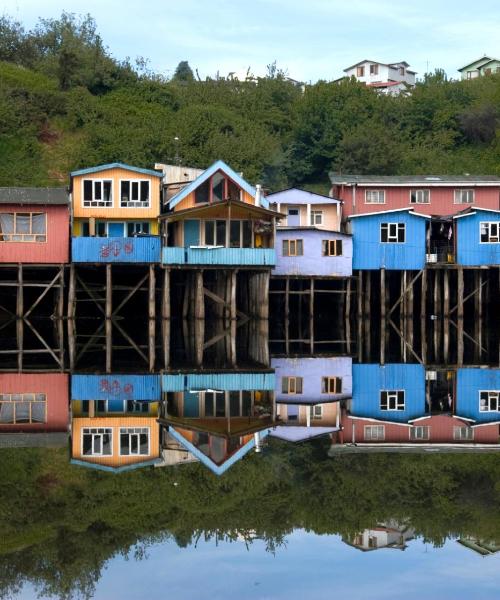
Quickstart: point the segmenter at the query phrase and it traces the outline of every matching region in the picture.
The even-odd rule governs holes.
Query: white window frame
[[[4,233],[0,230],[0,243],[47,243],[48,235],[48,226],[47,213],[30,211],[25,212],[21,211],[2,211],[2,214],[8,214],[13,216],[13,233]],[[17,215],[29,215],[30,219],[30,233],[16,233]],[[45,219],[45,233],[43,234],[32,233],[33,225],[33,215],[43,215]],[[18,238],[21,237],[22,239],[14,239],[5,240],[4,236],[14,237]],[[35,238],[38,237],[44,237],[44,240],[30,239],[23,239],[25,238]]]
[[[113,441],[114,441],[113,437],[114,435],[113,428],[105,427],[86,427],[81,429],[81,456],[84,457],[103,457],[101,456],[109,457],[114,455]],[[102,436],[106,434],[110,434],[110,440],[111,454],[102,454],[103,444],[101,440],[101,453],[94,453],[94,444],[93,440],[94,436]],[[92,454],[84,454],[83,449],[84,444],[83,443],[84,437],[87,433],[87,435],[92,435]],[[91,433],[92,429],[105,430],[102,432]]]
[[[500,243],[500,221],[484,221],[479,223],[479,240],[480,244],[496,244]],[[488,237],[488,241],[482,241],[481,238],[483,234],[483,228]],[[491,231],[493,226],[496,230],[496,235],[492,236]]]
[[[454,190],[454,204],[464,204],[469,205],[474,204],[475,200],[475,194],[474,189],[465,189],[459,188]],[[468,198],[469,194],[472,198],[470,202],[468,201],[463,201],[462,197],[465,192]]]
[[[45,393],[39,392],[22,392],[18,393],[0,393],[0,404],[4,403],[13,405],[13,420],[11,423],[5,422],[0,423],[1,426],[20,425],[36,424],[47,423],[47,397]],[[29,403],[29,421],[16,421],[16,410],[17,404],[23,404],[25,403]],[[44,404],[44,417],[43,421],[32,421],[32,410],[33,404]]]
[[[465,425],[463,426],[453,426],[453,439],[459,441],[474,441],[474,429],[469,426]]]
[[[402,244],[406,243],[406,223],[396,222],[388,222],[384,223],[380,223],[380,243],[387,244]],[[382,230],[384,226],[387,226],[387,241],[382,241]],[[403,232],[403,241],[398,241],[400,227]],[[391,228],[395,228],[396,233],[391,233]]]
[[[412,189],[409,194],[410,200],[410,204],[430,204],[430,196],[431,194],[430,189]],[[412,199],[415,194],[415,200]]]
[[[118,446],[119,456],[132,457],[150,456],[151,452],[151,427],[120,427],[118,432],[119,440]],[[129,437],[129,445],[130,443],[130,436],[135,435],[139,436],[146,432],[142,430],[147,430],[148,442],[148,449],[147,454],[143,454],[139,452],[133,454],[130,450],[128,454],[122,454],[121,443],[121,435],[128,433]],[[140,451],[140,442],[137,447]],[[136,432],[136,428],[142,431]]]
[[[430,438],[430,432],[431,430],[430,426],[422,425],[417,425],[409,428],[409,439],[412,441],[428,441]]]
[[[137,179],[139,178],[130,179],[119,179],[119,208],[144,209],[149,209],[151,206],[151,199],[152,187],[150,179]],[[130,186],[130,192],[132,196],[132,184],[137,182],[138,186],[138,196],[140,199],[141,187],[141,183],[148,183],[148,200],[147,204],[142,202],[139,200],[133,200],[129,199],[126,204],[122,203],[121,193],[122,183],[124,182],[128,182]]]
[[[385,441],[385,425],[364,425],[364,441]]]
[[[401,412],[405,410],[405,405],[406,397],[405,390],[397,389],[390,390],[380,390],[380,403],[379,401],[380,410],[386,412]],[[383,402],[382,397],[383,394],[387,394],[387,408],[383,408],[382,403]],[[401,393],[403,394],[402,407],[398,399],[398,395]],[[390,408],[392,402],[394,404],[394,408]]]
[[[500,412],[500,390],[479,390],[479,412]],[[486,408],[482,408],[481,399],[481,394],[487,394],[488,398],[487,400],[488,404]],[[490,407],[492,401],[496,401],[496,408],[492,409]]]
[[[87,209],[99,208],[106,209],[114,208],[114,183],[113,179],[105,178],[101,178],[97,179],[93,178],[82,178],[81,183],[81,204],[82,208]],[[95,200],[95,184],[100,182],[101,186],[101,193],[103,193],[103,186],[104,182],[111,182],[110,191],[110,206],[100,206],[96,203],[101,203],[106,202],[103,200]],[[85,181],[92,181],[92,194],[93,198],[90,205],[86,206],[84,196],[84,185]]]
[[[385,190],[373,189],[365,189],[365,204],[385,204]],[[376,195],[377,199],[372,199],[371,197]]]
[[[323,210],[311,210],[310,217],[310,225],[313,226],[319,225],[323,225]]]

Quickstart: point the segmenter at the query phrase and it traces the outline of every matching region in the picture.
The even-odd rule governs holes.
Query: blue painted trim
[[[255,445],[254,437],[241,448],[220,466],[215,463],[195,446],[187,440],[171,426],[169,426],[169,433],[189,452],[194,456],[205,466],[211,470],[214,474],[219,476],[224,474],[229,468],[249,452]],[[259,432],[261,439],[263,439],[269,435],[269,429]]]
[[[83,467],[92,468],[99,471],[108,472],[116,474],[124,472],[131,471],[144,467],[153,466],[162,462],[160,458],[150,460],[136,463],[130,465],[126,465],[119,467],[113,467],[105,465],[101,465],[97,463],[87,462],[82,460],[74,459],[70,459],[70,464]]]
[[[115,162],[116,163],[111,163],[88,168],[77,170],[70,173],[71,177],[94,173],[116,168],[120,168],[128,170],[146,175],[154,176],[162,178],[164,174],[154,170],[146,169],[128,165],[123,163]]]
[[[218,160],[205,170],[200,176],[190,183],[171,198],[168,204],[169,209],[173,209],[177,204],[191,193],[214,174],[218,171],[222,171],[250,195],[255,198],[256,193],[256,189],[248,183],[239,175],[225,163],[221,160]],[[261,196],[261,204],[264,208],[268,208],[269,204],[268,200]]]

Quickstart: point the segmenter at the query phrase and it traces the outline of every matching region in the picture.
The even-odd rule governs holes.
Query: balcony
[[[162,250],[162,263],[165,265],[199,265],[222,266],[274,266],[276,262],[276,254],[274,249],[268,248],[237,248],[215,247],[164,247]]]
[[[77,263],[159,263],[160,259],[160,236],[146,236],[144,237],[73,237],[71,241],[72,247],[72,262]]]

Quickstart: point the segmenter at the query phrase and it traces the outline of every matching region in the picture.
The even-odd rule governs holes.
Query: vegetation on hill
[[[408,96],[389,97],[349,79],[339,83],[320,81],[303,89],[292,82],[272,63],[266,77],[241,81],[231,78],[208,78],[202,81],[195,77],[187,61],[181,61],[171,80],[151,71],[146,60],[116,61],[104,44],[92,18],[63,13],[60,19],[41,20],[33,30],[26,31],[21,24],[6,16],[0,18],[0,185],[65,185],[69,169],[120,160],[149,168],[156,162],[173,162],[178,158],[189,166],[204,167],[221,157],[252,181],[259,180],[272,189],[293,185],[325,189],[328,171],[381,174],[462,173],[500,175],[500,75],[494,75],[470,81],[449,81],[442,72],[427,75]]]

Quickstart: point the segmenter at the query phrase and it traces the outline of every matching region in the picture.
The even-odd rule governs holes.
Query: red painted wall
[[[0,432],[6,433],[31,432],[64,432],[68,430],[69,418],[69,402],[68,375],[63,373],[45,374],[6,373],[0,375],[0,393],[45,393],[47,401],[47,422],[43,424],[26,424],[0,425]]]
[[[353,209],[353,187],[343,186],[333,186],[332,191],[333,197],[338,198],[344,201],[342,210],[344,218],[354,214],[377,212],[403,208],[411,208],[416,212],[429,215],[442,216],[455,214],[470,206],[500,210],[500,187],[474,187],[461,189],[474,189],[475,193],[474,204],[454,204],[454,195],[455,187],[428,187],[424,186],[400,187],[386,187],[382,185],[377,187],[364,187],[360,185],[354,188],[355,205]],[[410,204],[410,193],[411,189],[430,189],[430,204]],[[366,189],[371,190],[379,189],[385,191],[385,204],[365,204],[365,193]]]
[[[0,205],[0,212],[47,212],[47,239],[46,243],[28,242],[0,242],[0,263],[69,263],[69,208],[65,205],[46,206],[40,205],[6,205]]]

